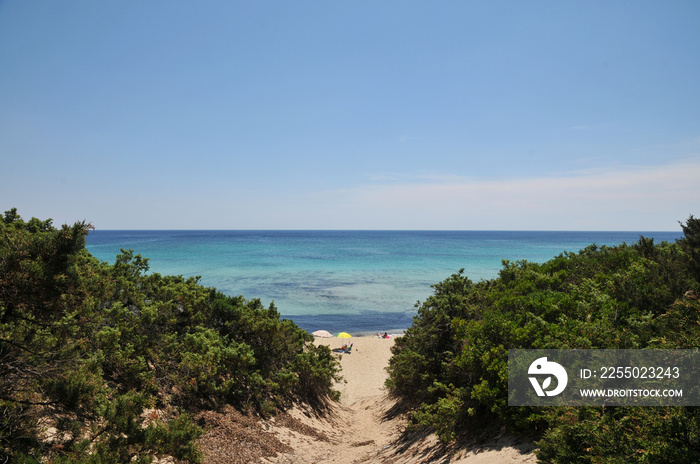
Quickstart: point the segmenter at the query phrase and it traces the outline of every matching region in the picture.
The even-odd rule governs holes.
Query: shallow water
[[[522,231],[107,231],[97,230],[88,234],[87,249],[99,259],[113,263],[120,249],[131,249],[149,259],[150,271],[185,276],[201,275],[201,283],[231,295],[243,295],[246,299],[260,298],[266,306],[273,301],[282,315],[310,331],[321,329],[355,333],[398,332],[410,326],[417,301],[422,301],[432,293],[431,286],[464,268],[465,274],[475,281],[497,277],[503,259],[544,262],[565,251],[577,251],[591,244],[606,245],[636,242],[642,234],[658,241],[672,241],[683,236],[681,232],[548,232]]]

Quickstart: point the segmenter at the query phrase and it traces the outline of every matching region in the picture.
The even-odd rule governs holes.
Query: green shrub
[[[319,403],[338,394],[331,387],[338,374],[338,364],[327,349],[314,347],[311,336],[290,321],[282,320],[273,304],[264,309],[259,300],[230,297],[198,284],[198,279],[148,273],[148,260],[130,250],[122,250],[113,266],[95,259],[85,250],[85,236],[92,227],[86,222],[54,229],[51,220],[24,222],[13,208],[0,221],[0,427],[0,462],[44,459],[56,463],[98,463],[149,462],[154,455],[169,454],[188,463],[202,460],[194,442],[202,432],[190,417],[202,409],[228,406],[268,415],[296,401]],[[167,412],[172,419],[145,427],[143,414],[153,407]],[[52,438],[43,435],[49,426],[57,431]]]
[[[413,426],[430,426],[442,440],[450,441],[464,435],[505,429],[513,433],[539,440],[539,461],[555,463],[584,462],[697,462],[698,443],[697,412],[692,408],[620,408],[616,409],[507,407],[507,354],[509,349],[624,348],[697,348],[700,340],[700,304],[697,297],[699,286],[695,269],[697,263],[700,221],[691,217],[683,227],[686,237],[675,243],[654,244],[654,240],[642,237],[636,244],[610,247],[592,245],[576,253],[566,252],[543,264],[505,261],[497,279],[473,283],[461,271],[435,286],[434,294],[419,306],[412,325],[394,345],[387,386],[410,407]]]

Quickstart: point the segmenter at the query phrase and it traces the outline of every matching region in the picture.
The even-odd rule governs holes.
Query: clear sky
[[[700,1],[276,1],[92,1],[0,0],[0,209],[18,208],[23,217],[53,218],[56,224],[87,220],[100,229],[508,229],[555,230],[680,230],[677,221],[700,215]]]

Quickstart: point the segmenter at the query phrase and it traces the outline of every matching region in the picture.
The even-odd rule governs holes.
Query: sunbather
[[[352,351],[353,344],[351,344],[348,348],[347,344],[344,344],[342,348],[337,348],[332,350],[333,352],[347,354],[351,354],[351,349]]]

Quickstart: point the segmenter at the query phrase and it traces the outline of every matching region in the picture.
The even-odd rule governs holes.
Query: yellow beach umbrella
[[[336,335],[336,337],[341,338],[351,338],[351,335],[346,332],[341,332]]]

